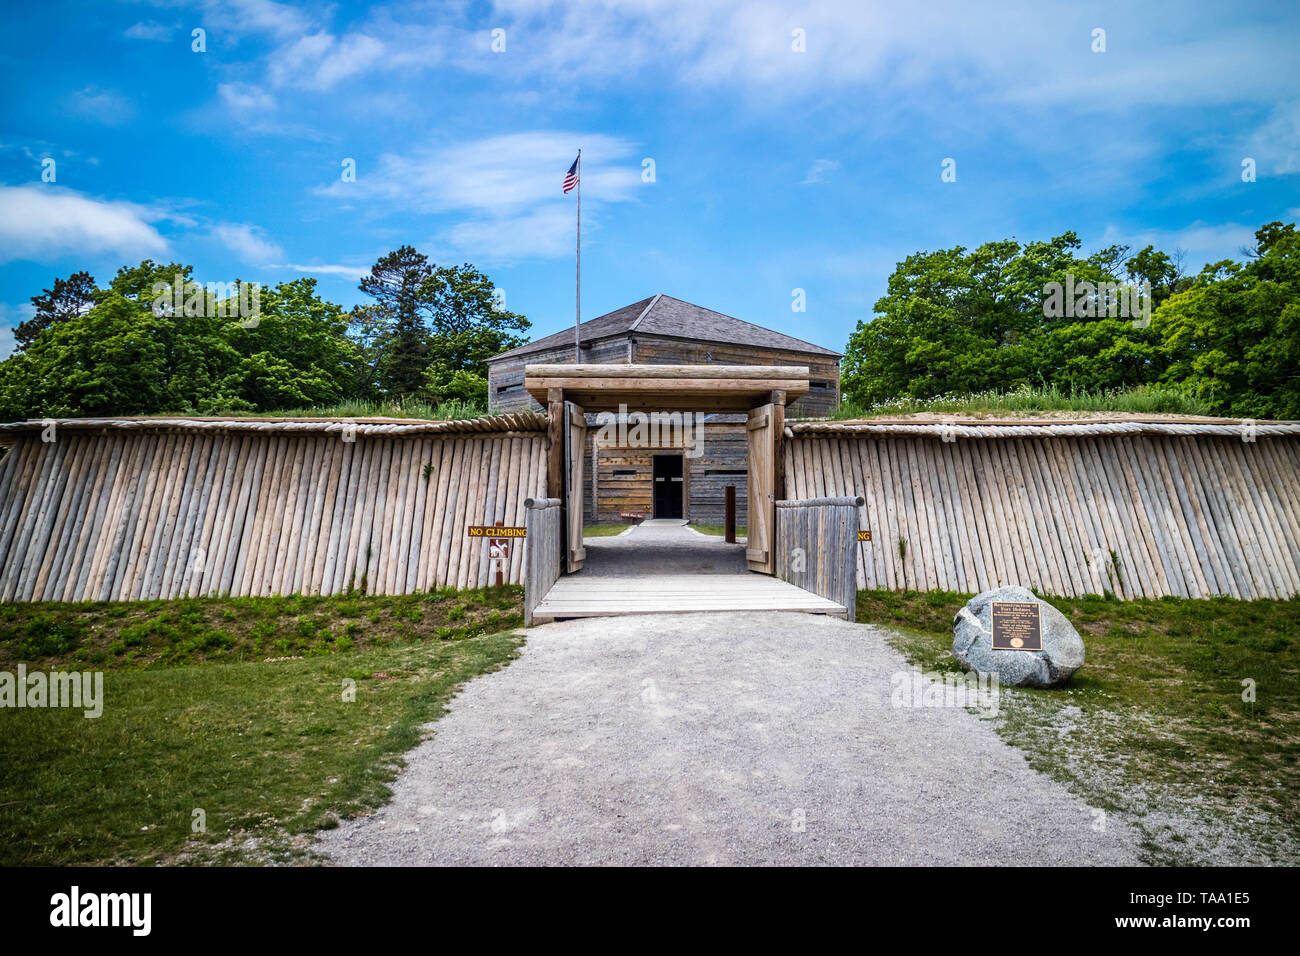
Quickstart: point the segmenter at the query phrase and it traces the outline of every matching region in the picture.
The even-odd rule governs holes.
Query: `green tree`
[[[1186,290],[1174,294],[1157,310],[1153,322],[1168,364],[1163,374],[1164,381],[1189,389],[1227,415],[1256,418],[1300,419],[1300,242],[1295,225],[1274,221],[1256,231],[1257,245],[1252,259],[1243,265],[1229,260],[1207,265]]]
[[[236,369],[240,398],[259,411],[336,404],[357,394],[362,370],[359,348],[347,335],[347,316],[338,305],[321,300],[315,293],[316,279],[301,278],[261,292],[260,313],[255,324],[245,322],[230,329],[230,341],[240,356]]]
[[[1127,317],[1106,314],[1115,296],[1101,293],[1105,284],[1124,285],[1124,277],[1156,276],[1166,291],[1177,278],[1176,266],[1150,247],[1133,257],[1125,245],[1109,246],[1087,257],[1079,256],[1080,241],[1074,232],[1023,245],[1013,240],[987,243],[970,252],[963,247],[915,254],[899,264],[889,281],[888,293],[875,303],[875,318],[859,324],[849,340],[844,359],[843,385],[845,397],[864,405],[899,397],[924,398],[989,390],[1010,390],[1026,385],[1057,385],[1070,390],[1115,387],[1153,380],[1163,366],[1156,333]],[[1061,291],[1056,310],[1048,293],[1054,283]]]
[[[118,415],[165,412],[208,413],[227,410],[270,411],[292,406],[339,402],[356,394],[359,364],[357,346],[347,336],[342,309],[315,296],[315,280],[301,279],[267,290],[257,298],[257,315],[237,315],[232,301],[253,302],[247,285],[237,282],[231,287],[204,286],[191,280],[191,268],[176,264],[160,265],[148,260],[138,266],[121,269],[107,289],[97,291],[94,306],[49,325],[34,338],[27,349],[0,364],[0,418]]]
[[[425,387],[435,401],[459,400],[487,407],[487,358],[526,342],[523,334],[531,325],[525,317],[501,308],[495,287],[487,276],[467,263],[463,265],[436,269],[428,284],[431,333],[429,353],[430,363],[426,372]]]
[[[0,365],[0,397],[4,418],[102,416],[160,410],[166,391],[165,348],[153,315],[117,293],[109,292],[88,312],[65,319],[42,332],[25,351]]]
[[[1037,383],[1045,322],[1042,303],[1044,285],[1082,263],[1071,255],[1079,240],[1070,232],[1047,243],[1036,243],[1024,248],[1014,240],[986,243],[970,253],[964,247],[914,254],[899,264],[889,281],[887,294],[875,303],[876,318],[859,324],[849,341],[844,360],[844,395],[864,405],[901,396],[921,398]]]
[[[451,399],[487,405],[486,361],[489,357],[526,341],[521,334],[530,326],[527,318],[501,308],[492,280],[469,264],[438,268],[409,245],[383,256],[361,282],[361,290],[376,301],[353,310],[351,322],[370,370],[368,385],[373,392],[390,397],[415,397],[435,403]]]
[[[32,296],[30,300],[35,308],[35,313],[32,318],[19,323],[14,329],[14,337],[17,351],[24,351],[40,333],[52,325],[87,311],[94,303],[97,290],[93,276],[83,270],[72,274],[66,280],[56,277],[50,289],[44,289],[40,295]]]
[[[422,392],[428,359],[428,334],[422,313],[427,308],[428,286],[433,270],[426,257],[410,246],[403,246],[380,258],[360,283],[361,291],[375,299],[375,304],[356,311],[354,321],[373,362],[373,384],[383,394],[393,396],[417,395]]]

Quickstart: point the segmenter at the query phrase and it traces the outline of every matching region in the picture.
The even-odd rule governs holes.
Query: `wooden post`
[[[565,437],[568,426],[563,389],[553,388],[547,392],[548,412],[546,487],[546,497],[564,500],[565,468]],[[565,556],[565,536],[562,530],[557,546],[561,557]]]
[[[504,558],[498,558],[496,561],[495,586],[500,589],[504,585],[503,572]],[[502,539],[493,539],[489,545],[489,550],[494,543],[499,547],[502,543]],[[494,527],[502,527],[504,523],[502,520],[495,520]]]
[[[784,438],[786,393],[782,390],[774,390],[771,395],[771,401],[774,407],[772,427],[774,431],[773,440],[773,488],[774,500],[784,500],[786,496],[783,461],[785,437]]]
[[[730,543],[736,543],[736,490],[734,485],[727,485],[725,489],[725,542]]]

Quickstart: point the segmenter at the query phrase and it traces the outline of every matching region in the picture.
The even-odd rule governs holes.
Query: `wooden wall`
[[[489,405],[494,412],[505,413],[527,410],[546,410],[523,389],[525,367],[529,364],[574,364],[574,345],[570,342],[563,346],[504,358],[488,359]],[[601,364],[618,364],[629,362],[628,341],[623,337],[606,339],[584,344],[582,354],[584,363]]]
[[[684,479],[684,513],[690,520],[704,524],[720,525],[724,522],[725,488],[728,484],[736,486],[738,515],[745,514],[747,481],[747,441],[743,415],[713,415],[705,422],[702,454],[685,458]],[[652,513],[652,456],[681,447],[681,441],[659,448],[638,448],[614,445],[596,445],[599,429],[595,416],[589,415],[586,454],[591,466],[585,479],[584,498],[587,519],[594,523],[618,523],[622,512]]]
[[[810,391],[788,407],[787,417],[827,417],[839,404],[839,361],[836,357],[736,344],[717,344],[684,339],[637,334],[633,351],[635,363],[669,365],[770,365],[805,366],[809,368]]]
[[[545,494],[544,435],[524,433],[357,436],[353,442],[318,432],[235,432],[157,429],[94,433],[60,428],[55,443],[24,432],[0,464],[0,600],[124,600],[203,595],[331,594],[354,587],[373,593],[405,593],[445,585],[474,589],[490,583],[487,541],[467,538],[467,525],[523,525],[525,499]],[[523,547],[513,546],[507,580],[522,584]]]
[[[975,438],[946,442],[934,437],[800,434],[785,441],[784,463],[787,499],[863,495],[861,523],[874,539],[859,546],[857,575],[859,587],[977,592],[1002,584],[1018,584],[1059,596],[1112,592],[1122,597],[1189,597],[1288,598],[1300,594],[1300,437],[1262,437],[1248,443],[1233,435],[1189,437],[1153,434],[1086,438]]]

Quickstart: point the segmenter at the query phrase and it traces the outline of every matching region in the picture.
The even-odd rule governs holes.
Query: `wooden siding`
[[[355,587],[371,593],[405,593],[446,585],[469,589],[490,584],[487,540],[467,538],[467,525],[523,525],[525,499],[545,493],[545,441],[542,435],[520,433],[360,437],[353,441],[318,433],[137,430],[101,434],[61,430],[57,442],[43,443],[35,434],[23,434],[0,464],[0,600],[134,600],[203,595],[331,594]],[[511,584],[523,582],[523,547],[513,546],[506,577]]]
[[[538,363],[559,364],[574,363],[574,345],[571,340],[566,346],[504,358],[488,360],[489,406],[494,412],[507,413],[529,409],[546,411],[523,387],[525,365]],[[617,364],[629,361],[626,339],[611,339],[591,344],[582,350],[583,362],[595,364]]]
[[[793,402],[787,410],[787,417],[825,417],[839,405],[839,361],[834,357],[798,352],[731,344],[726,345],[688,340],[637,335],[633,351],[637,363],[659,365],[741,365],[806,366],[809,370],[810,393]],[[829,383],[829,387],[820,387],[821,383]]]
[[[1121,597],[1184,597],[1289,598],[1300,592],[1300,438],[1262,437],[1250,443],[1233,436],[1126,435],[1079,438],[980,438],[947,442],[931,437],[797,434],[786,441],[783,459],[787,499],[862,495],[861,523],[874,539],[858,546],[857,573],[859,587],[979,592],[1003,584],[1019,584],[1062,597],[1110,591]]]

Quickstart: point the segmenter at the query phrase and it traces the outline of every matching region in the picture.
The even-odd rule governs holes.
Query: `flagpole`
[[[581,266],[581,150],[579,149],[577,157],[577,220],[576,243],[575,334],[575,364],[581,364],[580,343],[580,288]]]

